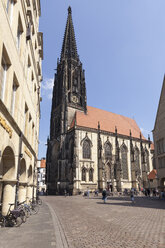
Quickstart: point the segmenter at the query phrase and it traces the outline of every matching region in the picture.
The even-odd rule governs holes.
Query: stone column
[[[8,210],[10,206],[9,207],[9,203],[14,203],[15,201],[15,189],[16,181],[4,181],[3,194],[3,200],[2,213],[3,215],[7,215]]]
[[[26,199],[26,183],[20,183],[19,186],[18,197],[18,201],[21,202],[25,201]]]

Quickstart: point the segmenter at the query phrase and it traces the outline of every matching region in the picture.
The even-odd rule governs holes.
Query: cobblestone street
[[[26,223],[17,228],[0,228],[0,248],[18,247],[23,248],[25,247],[30,248],[47,248],[51,247],[60,248],[134,248],[165,248],[165,201],[161,201],[156,199],[141,197],[135,197],[136,202],[133,206],[129,197],[109,197],[106,204],[103,204],[101,197],[95,197],[91,195],[89,199],[82,196],[48,196],[42,197],[44,203],[37,215],[30,217]]]
[[[130,248],[134,247],[139,248],[145,247],[146,248],[165,248],[165,202],[155,199],[150,199],[142,197],[137,197],[135,205],[132,205],[129,197],[110,197],[105,205],[100,198],[102,197],[94,198],[96,197],[85,198],[81,196],[71,197],[55,197],[45,197],[45,199],[55,211],[59,219],[67,239],[68,245],[70,247],[88,248],[93,247],[98,248]]]

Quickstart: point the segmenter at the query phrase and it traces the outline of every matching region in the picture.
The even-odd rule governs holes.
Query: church
[[[153,169],[152,161],[151,144],[150,138],[146,139],[142,134],[135,120],[124,116],[96,108],[87,106],[86,89],[85,74],[77,50],[71,7],[69,7],[67,20],[61,54],[60,58],[57,62],[57,70],[55,75],[52,100],[52,104],[50,126],[50,135],[47,141],[46,174],[47,188],[48,194],[63,194],[65,190],[71,194],[78,194],[87,190],[93,191],[96,189],[101,192],[105,188],[113,192],[117,191],[120,192],[126,189],[136,188],[137,190],[149,187],[148,176],[149,172]]]

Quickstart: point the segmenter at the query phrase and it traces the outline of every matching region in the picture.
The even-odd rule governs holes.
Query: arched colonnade
[[[33,195],[33,168],[31,164],[29,166],[26,162],[24,158],[20,158],[20,165],[19,172],[17,171],[18,167],[18,156],[15,155],[13,149],[9,146],[7,146],[2,152],[0,159],[0,201],[2,204],[2,214],[5,215],[7,214],[9,207],[9,203],[15,203],[16,191],[17,177],[17,173],[19,173],[19,178],[18,197],[18,201],[23,202],[21,201],[29,200]]]

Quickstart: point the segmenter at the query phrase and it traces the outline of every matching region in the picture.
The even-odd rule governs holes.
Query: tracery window
[[[140,171],[140,167],[139,156],[139,150],[136,146],[135,151],[135,169],[136,171]]]
[[[89,171],[89,181],[93,181],[93,168],[90,168]]]
[[[83,158],[90,159],[91,157],[91,149],[90,144],[88,140],[84,140],[83,145]]]
[[[69,142],[69,162],[71,163],[73,161],[74,149],[73,139],[72,138]]]
[[[147,149],[145,149],[145,159],[147,168],[147,172],[150,172],[149,157],[149,153]]]
[[[104,145],[105,149],[105,159],[110,159],[112,155],[111,148],[111,147],[110,143],[105,143],[105,147]]]
[[[86,169],[84,167],[82,170],[82,181],[86,181]]]
[[[128,179],[128,165],[127,152],[127,148],[125,144],[123,144],[121,150],[121,162],[123,174],[123,179]]]

